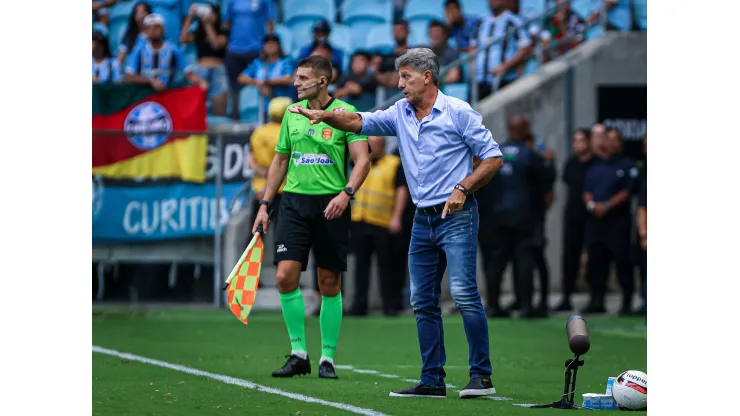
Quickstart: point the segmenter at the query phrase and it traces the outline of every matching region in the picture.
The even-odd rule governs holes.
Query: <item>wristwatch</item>
[[[456,184],[453,188],[459,190],[465,194],[465,196],[468,196],[470,193],[467,188],[466,188],[460,184]]]
[[[261,199],[263,200],[259,200],[258,203],[260,205],[265,205],[269,210],[270,204],[268,201]]]
[[[351,200],[354,200],[355,192],[351,187],[345,187],[343,191],[347,194],[349,195]]]

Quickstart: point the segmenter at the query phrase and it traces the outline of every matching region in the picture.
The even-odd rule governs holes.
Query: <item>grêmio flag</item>
[[[185,182],[203,183],[205,179],[208,139],[205,133],[207,112],[205,93],[195,85],[156,92],[149,86],[125,84],[93,85],[92,144],[92,175],[114,180],[172,179]],[[118,130],[121,134],[96,134],[96,130]],[[178,131],[186,131],[191,133],[178,135]]]

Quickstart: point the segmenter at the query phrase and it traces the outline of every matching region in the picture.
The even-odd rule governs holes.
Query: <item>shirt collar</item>
[[[438,87],[438,92],[433,107],[432,114],[436,108],[440,113],[444,112],[446,101],[446,95]],[[405,109],[407,113],[415,114],[415,109],[413,105],[405,100],[404,101]]]

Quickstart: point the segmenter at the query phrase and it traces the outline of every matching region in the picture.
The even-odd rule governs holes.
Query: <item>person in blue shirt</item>
[[[220,7],[215,4],[205,9],[211,12],[199,14],[199,8],[193,5],[184,21],[180,37],[182,45],[194,42],[197,54],[197,64],[194,69],[197,74],[209,83],[208,97],[211,103],[211,114],[218,116],[226,116],[227,106],[228,80],[224,63],[224,59],[228,40],[228,31],[222,27]],[[193,30],[191,26],[195,20],[197,27]]]
[[[228,0],[226,4],[224,19],[226,27],[230,32],[225,61],[232,97],[232,117],[238,120],[239,110],[239,91],[241,87],[238,81],[240,74],[260,55],[265,35],[274,33],[274,23],[276,15],[276,8],[273,0]]]
[[[92,39],[92,81],[94,84],[103,83],[120,83],[123,79],[123,75],[119,62],[111,57],[108,40],[104,35],[99,32],[93,32]]]
[[[141,43],[146,43],[146,29],[144,25],[144,20],[148,15],[152,14],[151,6],[145,2],[139,2],[134,7],[129,17],[126,30],[120,41],[117,53],[118,62],[123,65],[129,52]]]
[[[366,135],[397,136],[404,173],[416,210],[408,254],[411,286],[411,301],[416,318],[422,366],[420,382],[409,388],[391,392],[391,397],[446,397],[444,332],[439,303],[442,277],[447,270],[452,297],[461,314],[469,346],[470,382],[459,393],[461,398],[482,397],[496,393],[490,378],[492,373],[487,320],[476,282],[478,231],[478,207],[473,192],[486,184],[503,165],[500,148],[483,124],[481,115],[473,110],[468,103],[439,91],[439,59],[429,48],[411,48],[398,57],[395,63],[399,78],[398,87],[406,96],[387,109],[374,112],[330,112],[293,106],[289,111],[304,115],[314,124],[323,122],[334,128]]]
[[[125,70],[125,81],[131,83],[151,85],[157,91],[161,91],[172,85],[177,71],[182,71],[187,79],[193,84],[198,84],[204,91],[208,91],[208,83],[189,68],[181,51],[177,46],[164,39],[164,18],[157,14],[150,14],[143,20],[147,33],[147,41],[136,46],[129,56]]]
[[[333,46],[329,41],[329,36],[331,32],[331,29],[327,21],[323,19],[320,19],[314,22],[313,29],[314,40],[312,43],[305,46],[299,51],[297,60],[300,60],[312,55],[317,46],[327,44],[331,50],[331,56],[330,60],[333,67],[340,70],[343,69],[343,64],[344,54],[342,50]]]
[[[238,78],[238,82],[242,85],[253,85],[260,88],[261,95],[264,100],[264,108],[266,112],[270,100],[275,97],[288,97],[295,100],[295,89],[293,83],[294,64],[290,57],[286,57],[282,50],[279,37],[273,34],[269,34],[264,37],[264,46],[261,55],[248,66]]]
[[[638,173],[634,161],[619,154],[621,143],[615,141],[616,137],[608,138],[606,128],[601,124],[597,124],[592,127],[591,136],[592,150],[595,157],[586,174],[583,199],[589,214],[586,219],[584,237],[588,252],[588,277],[591,295],[590,301],[583,313],[606,313],[604,302],[606,293],[606,285],[611,264],[615,262],[617,275],[623,294],[620,314],[631,314],[632,298],[634,287],[634,272],[631,260],[630,240],[633,227],[631,216],[630,200]]]
[[[523,23],[523,19],[505,8],[505,0],[488,0],[493,14],[482,21],[479,27],[475,43],[476,48],[482,48],[490,44],[484,52],[477,55],[476,66],[476,80],[478,84],[478,95],[481,100],[499,89],[503,88],[517,79],[517,72],[520,65],[525,63],[533,52],[534,47]],[[504,39],[500,42],[491,44],[495,39]]]
[[[477,31],[480,24],[480,19],[472,16],[466,16],[463,14],[459,0],[447,0],[445,3],[445,12],[446,22],[449,29],[449,41],[452,47],[461,52],[467,52],[474,49],[474,41],[477,35]]]

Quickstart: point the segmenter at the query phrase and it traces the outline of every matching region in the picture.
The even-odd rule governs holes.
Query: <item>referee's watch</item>
[[[351,200],[354,200],[355,192],[351,187],[345,187],[343,191],[348,195],[349,195]]]
[[[260,205],[265,205],[269,210],[270,204],[267,200],[262,199],[258,201],[259,206]]]

